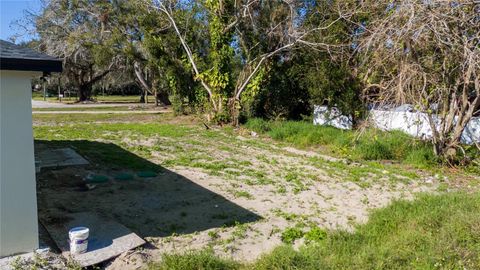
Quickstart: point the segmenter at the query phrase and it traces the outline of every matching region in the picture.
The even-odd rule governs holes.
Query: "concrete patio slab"
[[[66,222],[54,224],[45,222],[42,222],[61,251],[63,256],[67,258],[71,258],[83,267],[94,265],[115,257],[129,250],[145,244],[144,240],[124,226],[113,220],[107,219],[91,212],[84,212],[82,213],[74,213],[66,216]],[[69,249],[69,238],[68,233],[71,228],[79,226],[89,227],[90,233],[88,243],[88,248],[86,253],[74,255],[71,255]]]
[[[87,165],[90,163],[71,148],[62,148],[60,149],[47,149],[39,152],[35,154],[36,166],[40,168],[50,168],[70,166]]]

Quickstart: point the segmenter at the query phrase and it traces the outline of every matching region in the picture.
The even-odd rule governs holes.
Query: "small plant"
[[[208,232],[208,236],[213,240],[218,239],[220,237],[217,231],[213,230],[215,231],[210,231]]]
[[[293,182],[297,180],[299,176],[297,175],[299,174],[293,171],[291,171],[286,174],[285,179],[288,182]]]
[[[293,244],[295,240],[302,238],[304,235],[304,233],[302,229],[298,227],[288,227],[282,232],[281,237],[282,242],[289,244]]]
[[[232,237],[233,237],[236,239],[242,239],[246,237],[247,232],[249,228],[249,225],[247,224],[242,224],[237,221],[235,223],[235,229],[232,233]]]
[[[304,236],[307,243],[314,242],[319,242],[323,240],[327,237],[327,235],[326,231],[322,229],[317,226],[314,226],[314,227],[310,229],[311,230],[304,234],[306,235]]]
[[[243,197],[249,199],[253,199],[253,196],[249,193],[246,191],[235,191],[233,195],[235,196],[235,198]]]
[[[279,186],[276,191],[277,193],[281,194],[285,194],[287,191],[285,186]]]
[[[279,217],[283,217],[284,219],[288,221],[292,221],[300,217],[298,215],[294,213],[289,213],[285,212],[278,208],[275,209],[273,209],[272,212],[273,213],[277,216]]]

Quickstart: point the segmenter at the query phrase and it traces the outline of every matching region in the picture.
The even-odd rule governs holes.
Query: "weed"
[[[208,235],[212,240],[218,239],[220,237],[217,231],[213,230],[214,231],[210,231],[209,230]]]
[[[298,227],[288,227],[282,232],[281,237],[282,242],[289,244],[293,244],[294,241],[303,237],[304,235],[304,233],[302,229]]]
[[[305,232],[305,236],[304,236],[307,243],[312,242],[319,242],[323,240],[327,237],[327,235],[326,231],[322,229],[317,226],[313,226],[306,234]]]
[[[237,191],[233,191],[233,194],[235,198],[243,197],[249,199],[253,199],[253,195],[252,195],[246,191],[239,191],[235,190]]]

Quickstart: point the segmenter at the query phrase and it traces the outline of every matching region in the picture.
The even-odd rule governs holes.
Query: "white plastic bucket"
[[[76,228],[72,228],[69,232],[70,246],[70,253],[73,254],[79,254],[83,253],[87,251],[88,245],[89,229],[85,227],[74,227]]]

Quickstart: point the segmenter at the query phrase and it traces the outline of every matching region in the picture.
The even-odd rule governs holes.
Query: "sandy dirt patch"
[[[163,252],[180,252],[191,249],[211,247],[220,255],[243,261],[251,261],[282,243],[281,234],[287,228],[301,224],[312,224],[327,229],[341,229],[352,230],[354,224],[366,222],[370,210],[384,206],[395,199],[410,199],[418,192],[435,192],[441,181],[435,178],[409,177],[387,170],[375,168],[365,168],[358,164],[347,164],[341,160],[324,156],[316,153],[275,144],[268,140],[211,133],[206,134],[194,133],[190,136],[178,138],[154,137],[148,138],[123,136],[118,145],[110,143],[111,147],[133,148],[144,146],[153,149],[148,161],[158,167],[158,176],[151,178],[137,177],[138,171],[119,169],[95,165],[45,170],[37,175],[38,186],[39,218],[46,223],[64,222],[65,213],[92,211],[116,220],[148,241],[148,246],[121,256],[104,266],[108,269],[137,269],[149,260],[159,260]],[[108,182],[99,184],[92,190],[86,189],[84,179],[91,174],[108,176]],[[135,175],[132,180],[114,180],[118,174]]]

